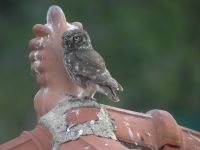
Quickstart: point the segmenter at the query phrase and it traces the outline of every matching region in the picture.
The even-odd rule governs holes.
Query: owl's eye
[[[76,41],[77,41],[81,38],[79,36],[75,36],[72,38]]]

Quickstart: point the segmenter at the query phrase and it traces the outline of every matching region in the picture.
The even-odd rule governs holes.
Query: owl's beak
[[[70,39],[67,44],[69,48],[70,46],[71,48],[72,41]]]

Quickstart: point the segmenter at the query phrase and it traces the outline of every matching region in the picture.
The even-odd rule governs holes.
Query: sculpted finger
[[[50,29],[46,26],[41,24],[37,24],[33,26],[32,30],[36,37],[39,37],[37,36],[42,37],[47,36],[51,33]]]
[[[82,23],[78,22],[74,22],[71,24],[77,27],[82,30],[83,30],[83,26]]]
[[[29,42],[29,48],[32,50],[39,50],[44,48],[45,47],[44,44],[44,39],[46,38],[42,37],[36,37],[38,38],[31,39]]]
[[[31,65],[31,70],[35,73],[37,74],[35,75],[39,75],[44,72],[45,68],[43,64],[43,63],[40,62],[42,61],[36,60],[38,61],[34,61]]]
[[[37,50],[33,51],[32,50],[30,54],[29,55],[29,60],[32,62],[39,60],[40,60],[40,61],[44,59],[44,57],[45,56],[41,55],[41,52]]]

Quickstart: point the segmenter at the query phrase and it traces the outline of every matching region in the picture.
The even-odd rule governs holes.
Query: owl
[[[116,91],[123,91],[123,89],[121,85],[113,78],[107,69],[105,63],[103,59],[99,53],[93,49],[88,33],[84,30],[74,29],[76,30],[71,30],[64,33],[62,37],[63,57],[64,66],[69,75],[73,82],[79,86],[82,90],[79,95],[81,97],[93,98],[93,97],[97,91],[105,95],[111,100],[115,102],[119,101],[118,95],[117,97]]]

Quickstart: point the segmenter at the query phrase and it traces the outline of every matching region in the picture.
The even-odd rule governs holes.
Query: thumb
[[[60,29],[58,28],[64,29],[62,28],[66,28],[66,19],[64,14],[62,10],[59,6],[54,5],[50,7],[47,13],[47,25],[50,26],[51,29],[55,31],[58,30]]]

